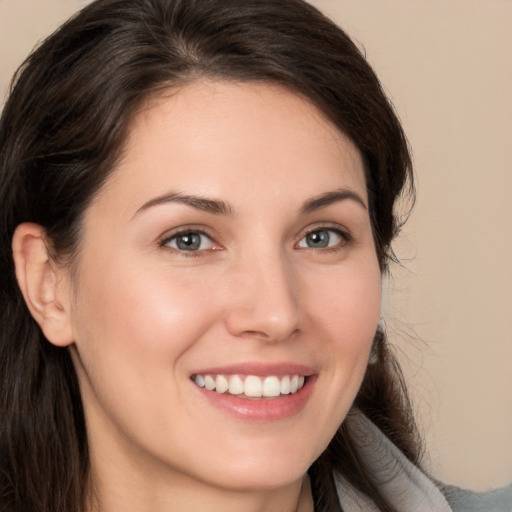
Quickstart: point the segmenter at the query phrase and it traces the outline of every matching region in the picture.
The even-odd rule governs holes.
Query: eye
[[[316,229],[309,232],[301,239],[297,245],[297,247],[302,248],[323,249],[330,248],[335,248],[346,242],[348,237],[340,230],[329,228],[323,228],[319,229]]]
[[[197,252],[212,249],[216,246],[213,241],[205,232],[188,230],[183,232],[177,233],[163,240],[160,245],[163,247],[168,247],[180,251],[193,252]]]

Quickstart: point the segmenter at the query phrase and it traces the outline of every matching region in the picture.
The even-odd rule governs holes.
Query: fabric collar
[[[357,411],[350,414],[346,419],[354,436],[361,457],[367,466],[373,469],[373,474],[381,492],[394,506],[398,512],[409,512],[413,510],[420,512],[453,512],[441,491],[424,473],[408,460],[405,456],[363,413]],[[379,512],[371,500],[358,491],[342,477],[336,476],[335,481],[340,503],[344,512]]]

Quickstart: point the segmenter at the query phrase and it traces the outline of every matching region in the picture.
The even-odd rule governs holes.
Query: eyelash
[[[334,233],[342,239],[339,243],[331,247],[318,248],[310,247],[304,247],[304,249],[308,249],[317,250],[324,252],[336,252],[340,250],[349,243],[353,241],[352,237],[346,230],[342,229],[338,226],[334,226],[330,225],[320,224],[312,227],[305,231],[296,246],[301,242],[309,235],[315,233],[324,231]]]
[[[218,246],[212,236],[202,227],[195,227],[191,226],[177,231],[165,236],[159,243],[159,247],[178,253],[185,257],[197,257],[202,256],[205,251],[217,251],[222,250],[222,247]],[[316,225],[303,233],[300,239],[294,246],[296,248],[310,249],[325,252],[335,252],[342,249],[344,246],[352,241],[351,235],[346,231],[337,226],[323,225]],[[173,241],[188,234],[193,235],[199,235],[208,238],[214,246],[213,248],[192,250],[188,250],[168,246]],[[333,246],[319,248],[311,247],[299,247],[299,244],[310,235],[322,231],[334,233],[342,239],[340,242]]]
[[[179,254],[185,257],[199,257],[206,251],[222,250],[222,248],[216,244],[212,236],[202,227],[195,227],[191,226],[177,231],[165,236],[159,243],[159,247],[160,247]],[[208,238],[216,248],[192,250],[188,251],[183,249],[171,247],[168,244],[179,238],[189,234],[192,235],[199,235]]]

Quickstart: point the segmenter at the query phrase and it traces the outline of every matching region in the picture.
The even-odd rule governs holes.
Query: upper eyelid
[[[329,224],[322,224],[306,228],[298,238],[293,247],[300,250],[323,251],[321,252],[339,250],[347,245],[351,245],[354,241],[354,237],[349,231],[338,224],[333,225],[328,223]],[[342,240],[335,245],[321,248],[305,247],[300,246],[301,242],[310,234],[319,231],[324,231],[322,230],[335,232]]]
[[[204,235],[208,237],[212,242],[217,243],[214,236],[210,231],[208,227],[202,225],[198,226],[190,225],[192,226],[181,226],[167,231],[158,238],[158,242],[159,246],[163,246],[168,242],[181,234],[192,233],[196,233]]]
[[[324,230],[330,230],[335,231],[341,233],[344,237],[348,238],[352,238],[352,235],[349,229],[337,223],[325,222],[320,222],[304,228],[299,236],[299,241],[305,236],[310,233],[317,231]]]

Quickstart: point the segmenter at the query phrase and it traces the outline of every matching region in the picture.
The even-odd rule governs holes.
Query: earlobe
[[[23,223],[17,227],[13,237],[12,246],[16,277],[28,308],[30,312],[41,328],[46,338],[52,343],[58,346],[67,346],[73,342],[73,337],[69,315],[69,284],[64,269],[59,269],[51,259],[48,253],[44,238],[45,230],[39,225],[31,223]]]

